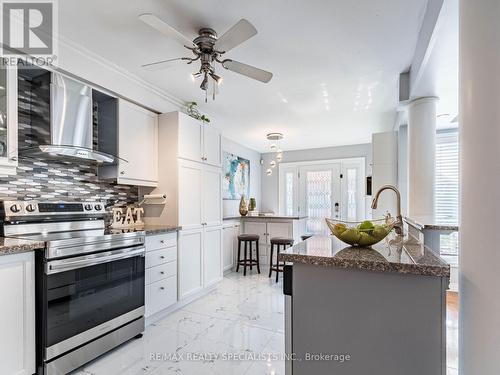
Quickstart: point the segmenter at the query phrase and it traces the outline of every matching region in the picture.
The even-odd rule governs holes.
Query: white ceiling
[[[268,132],[279,131],[286,135],[281,145],[283,149],[299,149],[371,142],[371,133],[392,129],[394,122],[398,97],[398,74],[407,69],[413,54],[427,0],[274,0],[270,1],[216,0],[163,1],[159,0],[64,0],[59,3],[59,22],[60,34],[115,63],[184,101],[196,100],[224,135],[259,151],[268,151],[265,136]],[[224,81],[216,101],[205,104],[203,92],[199,88],[199,82],[193,83],[189,74],[198,69],[181,63],[175,67],[161,71],[143,71],[140,64],[187,55],[187,50],[140,22],[136,17],[145,11],[154,13],[186,35],[194,38],[201,27],[212,27],[220,35],[240,19],[245,18],[255,25],[259,33],[251,39],[228,53],[228,57],[273,72],[274,76],[269,85],[257,82],[229,71],[220,71]]]

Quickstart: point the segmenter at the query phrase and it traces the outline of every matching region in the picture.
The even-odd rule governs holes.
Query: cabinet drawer
[[[146,251],[151,251],[167,247],[176,246],[177,244],[177,233],[173,231],[173,233],[153,235],[147,235],[145,241]]]
[[[146,269],[145,274],[145,284],[148,285],[150,284],[171,276],[175,276],[177,273],[177,262],[173,261],[168,263],[163,264]]]
[[[145,266],[146,269],[149,268],[176,260],[177,258],[177,247],[170,247],[166,248],[152,251],[146,253]]]
[[[145,315],[148,316],[152,315],[168,307],[177,302],[177,280],[176,276],[171,276],[171,277],[155,282],[145,287]]]

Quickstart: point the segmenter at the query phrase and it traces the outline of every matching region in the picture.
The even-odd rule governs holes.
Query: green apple
[[[362,246],[369,246],[377,242],[376,238],[375,238],[369,234],[364,232],[360,232],[360,237],[358,241],[358,244]]]
[[[338,236],[342,234],[343,232],[347,230],[347,228],[345,224],[343,223],[336,223],[334,227],[334,233]]]
[[[372,222],[367,220],[358,225],[358,229],[359,229],[364,232],[369,233],[373,230],[374,226]]]
[[[373,230],[372,234],[376,239],[380,241],[382,239],[388,234],[387,228],[381,225],[376,225]]]
[[[345,242],[352,245],[353,244],[358,243],[360,236],[360,232],[355,228],[351,228],[346,230],[340,235],[340,239]]]

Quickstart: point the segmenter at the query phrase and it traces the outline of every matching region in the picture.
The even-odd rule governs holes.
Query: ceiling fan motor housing
[[[194,39],[193,42],[198,48],[202,53],[213,53],[214,49],[214,45],[217,40],[217,33],[213,29],[209,28],[203,28],[199,30],[199,36]]]

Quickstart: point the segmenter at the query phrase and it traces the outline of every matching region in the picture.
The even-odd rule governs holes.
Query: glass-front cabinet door
[[[17,106],[17,67],[0,66],[0,71],[0,174],[15,174],[17,165],[17,131],[18,127]]]

